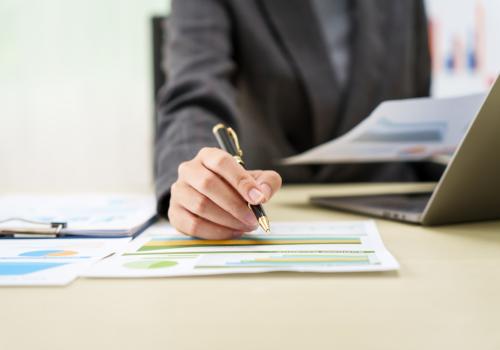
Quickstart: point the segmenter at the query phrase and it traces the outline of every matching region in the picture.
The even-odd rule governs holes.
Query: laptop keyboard
[[[369,206],[374,207],[398,211],[404,211],[416,213],[423,212],[430,198],[429,194],[420,195],[397,195],[377,196],[374,198],[365,198],[359,202]]]
[[[330,204],[335,208],[335,203],[343,207],[362,207],[366,208],[366,207],[396,211],[401,211],[413,213],[419,213],[423,212],[430,198],[431,194],[429,193],[420,193],[416,194],[400,194],[364,196],[342,197],[335,197],[323,198],[323,200],[317,201],[327,205]]]

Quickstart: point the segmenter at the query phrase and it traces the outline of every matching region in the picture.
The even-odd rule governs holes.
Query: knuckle
[[[174,198],[177,193],[178,189],[178,182],[174,182],[171,186],[170,190],[171,198],[171,202],[173,197]]]
[[[224,208],[224,210],[232,216],[239,220],[243,219],[248,208],[246,202],[237,200],[230,200]]]
[[[213,157],[213,161],[212,165],[217,168],[220,169],[225,168],[227,165],[229,160],[230,161],[232,162],[234,160],[228,155],[230,154],[223,153],[219,153],[217,156]]]
[[[205,154],[206,156],[207,151],[207,147],[202,147],[204,148],[201,148],[198,152],[196,156],[196,158],[203,158]]]
[[[207,197],[203,196],[199,196],[195,201],[194,199],[193,207],[193,211],[198,214],[202,214],[206,213],[210,205],[210,201]]]
[[[236,178],[236,182],[237,188],[241,189],[245,189],[252,185],[254,183],[253,179],[245,174],[238,174]]]
[[[198,232],[200,228],[202,223],[201,219],[197,218],[192,218],[188,223],[186,229],[186,233],[190,234],[191,235],[196,235]]]
[[[209,190],[215,186],[217,179],[215,175],[211,173],[205,176],[201,177],[199,181],[199,186],[202,191],[206,191]]]
[[[180,163],[178,167],[178,172],[179,178],[185,177],[184,176],[189,166],[189,162],[187,161]]]
[[[211,156],[214,151],[214,148],[210,147],[204,147],[200,149],[197,154],[197,158],[202,158],[200,159],[208,158]]]
[[[171,203],[167,212],[167,217],[171,224],[175,226],[174,222],[175,220],[175,213],[174,206],[172,204],[172,200]]]

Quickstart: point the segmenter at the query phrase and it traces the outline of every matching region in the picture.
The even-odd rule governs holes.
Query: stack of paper
[[[140,237],[130,243],[123,253],[104,260],[92,266],[85,276],[96,277],[149,277],[203,275],[235,273],[254,273],[275,271],[326,272],[384,271],[399,269],[398,263],[384,247],[373,220],[352,222],[308,222],[272,223],[272,234],[263,234],[253,233],[238,239],[223,241],[202,240],[188,237],[178,233],[167,225],[158,226],[147,231]]]
[[[439,162],[448,159],[458,146],[465,133],[468,126],[476,114],[486,96],[482,94],[455,98],[434,99],[430,98],[421,98],[396,101],[388,101],[379,105],[368,118],[343,136],[298,155],[284,159],[283,164],[345,163],[364,162],[434,160]]]
[[[151,223],[155,215],[155,202],[152,196],[124,195],[74,195],[52,196],[11,195],[0,197],[0,233],[4,238],[0,238],[0,285],[63,285],[71,282],[98,260],[123,249],[130,238]],[[61,236],[80,236],[101,238],[31,238],[46,235],[52,236],[56,235]],[[19,237],[11,240],[12,236]],[[107,239],[101,237],[115,237]]]
[[[0,233],[7,235],[13,233],[40,234],[57,232],[62,235],[97,237],[118,237],[133,236],[150,224],[154,218],[156,213],[155,201],[153,196],[134,195],[107,195],[85,194],[38,196],[28,195],[12,195],[0,197]],[[58,223],[63,223],[64,227],[56,231]]]

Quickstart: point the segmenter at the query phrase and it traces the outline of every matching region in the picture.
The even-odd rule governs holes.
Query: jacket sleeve
[[[234,82],[236,70],[231,39],[231,18],[224,2],[216,0],[173,0],[167,28],[166,70],[167,82],[159,94],[157,109],[157,132],[155,146],[155,182],[158,210],[159,214],[166,218],[170,199],[170,187],[176,181],[179,164],[193,158],[202,147],[217,145],[211,131],[215,123],[222,122],[233,125],[237,111]]]

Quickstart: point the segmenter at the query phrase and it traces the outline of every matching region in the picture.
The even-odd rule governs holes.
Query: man
[[[283,167],[278,162],[281,158],[296,154],[341,135],[363,120],[383,100],[428,95],[430,82],[430,61],[428,49],[425,12],[422,1],[416,0],[174,0],[168,27],[167,74],[168,82],[160,95],[156,152],[157,171],[156,180],[159,213],[168,217],[172,225],[188,235],[220,239],[238,236],[256,227],[257,223],[245,202],[256,204],[267,201],[281,186],[280,174],[285,182],[397,181],[413,181],[417,179],[414,168],[406,164],[380,164]],[[238,130],[246,162],[250,169],[272,169],[264,171],[245,171],[226,153],[218,149],[210,129],[220,121]]]

